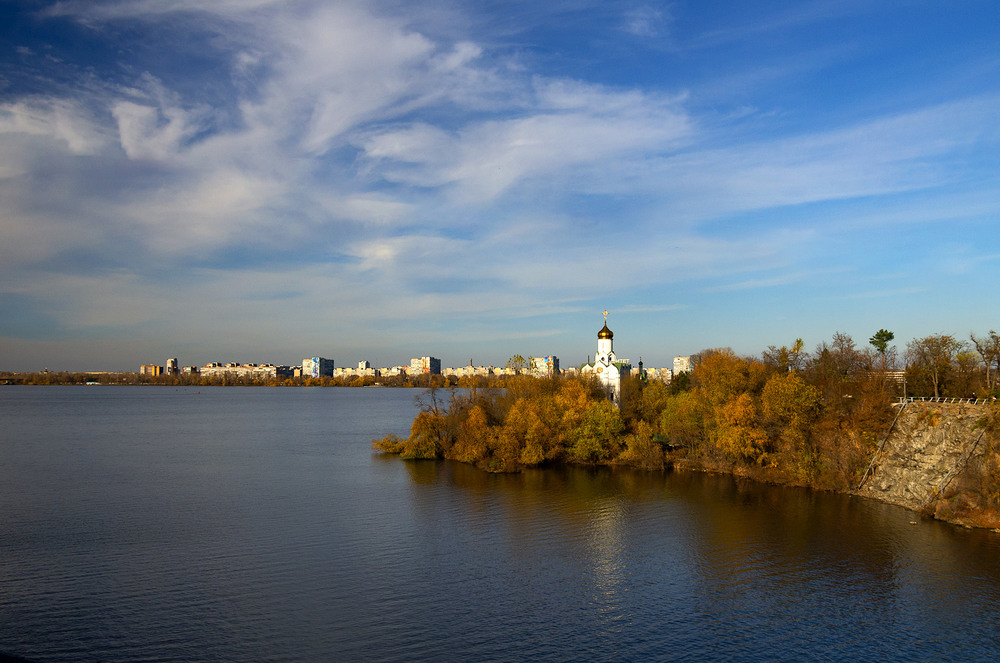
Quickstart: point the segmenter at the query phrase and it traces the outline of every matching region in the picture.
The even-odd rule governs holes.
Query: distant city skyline
[[[125,370],[176,356],[186,365],[233,361],[293,364],[313,355],[392,366],[429,353],[449,366],[503,364],[511,356],[559,356],[566,367],[588,360],[606,308],[619,355],[668,368],[673,358],[724,345],[746,355],[802,338],[808,351],[842,331],[863,348],[878,329],[891,329],[901,352],[909,340],[944,331],[962,339],[1000,327],[995,304],[1000,272],[1000,51],[1000,6],[987,0],[947,3],[818,0],[810,2],[555,2],[239,0],[212,3],[187,0],[42,0],[0,3],[0,370]]]

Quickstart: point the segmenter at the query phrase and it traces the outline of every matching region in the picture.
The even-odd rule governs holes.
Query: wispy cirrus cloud
[[[623,17],[622,28],[627,33],[640,37],[654,37],[660,34],[669,17],[663,8],[650,5],[645,5],[626,11]]]
[[[978,218],[991,212],[996,183],[982,172],[999,142],[996,90],[956,95],[935,103],[896,105],[823,123],[793,122],[766,98],[746,98],[758,86],[734,80],[803,80],[836,66],[854,46],[819,48],[763,64],[732,54],[729,66],[681,84],[657,82],[657,75],[602,77],[584,67],[544,66],[560,56],[535,57],[532,42],[552,8],[518,5],[533,17],[531,40],[510,25],[475,31],[492,22],[473,5],[434,4],[420,14],[399,3],[145,0],[106,2],[58,2],[39,12],[42,19],[85,23],[87,38],[111,44],[124,26],[148,36],[154,46],[112,66],[66,63],[76,75],[40,94],[5,93],[0,99],[0,274],[8,291],[65,322],[66,331],[99,328],[101,319],[122,328],[142,296],[159,298],[163,305],[138,306],[135,322],[181,331],[169,314],[197,302],[215,310],[193,313],[199,325],[216,331],[213,314],[248,320],[238,302],[266,302],[275,315],[293,317],[305,306],[352,310],[351,322],[326,312],[298,322],[302,338],[317,339],[333,324],[358,329],[395,319],[434,334],[429,312],[477,329],[516,316],[574,315],[595,298],[619,298],[622,311],[649,314],[698,309],[683,293],[733,294],[819,281],[849,259],[824,250],[848,228]],[[648,66],[683,68],[693,53],[863,10],[814,3],[786,15],[759,15],[748,27],[726,23],[680,38],[674,11],[648,5],[599,10],[616,18],[594,27],[589,44],[615,42],[615,58],[644,42],[669,41],[641,53],[662,58],[680,42],[684,57]],[[178,71],[158,49],[171,39],[182,40],[189,70]],[[557,14],[585,24],[587,2],[560,5]],[[45,45],[33,44],[17,57],[39,57]],[[836,206],[847,201],[855,205],[847,219]],[[654,297],[652,303],[633,301],[635,291]],[[79,315],[89,300],[96,315]],[[262,322],[261,335],[281,326]]]
[[[524,111],[516,119],[489,119],[474,123],[452,132],[422,123],[376,131],[366,136],[360,144],[374,171],[391,181],[420,186],[456,186],[461,192],[455,197],[464,202],[488,202],[524,179],[557,176],[577,167],[598,163],[613,164],[616,160],[639,154],[670,152],[691,139],[693,129],[691,119],[676,99],[649,97],[634,91],[609,90],[563,80],[547,81],[535,80],[534,84],[536,104],[534,112]]]
[[[38,96],[33,96],[10,103],[0,104],[0,134],[28,136],[49,139],[62,144],[69,153],[75,155],[96,155],[107,145],[111,137],[89,110],[71,99],[50,98]],[[3,160],[3,165],[11,167],[13,161],[8,154]]]

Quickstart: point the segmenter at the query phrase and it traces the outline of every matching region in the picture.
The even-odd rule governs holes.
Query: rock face
[[[943,403],[911,402],[902,407],[884,445],[876,455],[871,469],[857,494],[913,509],[923,509],[938,497],[969,462],[978,462],[984,450],[982,419],[986,412],[986,406],[967,403],[949,404]]]

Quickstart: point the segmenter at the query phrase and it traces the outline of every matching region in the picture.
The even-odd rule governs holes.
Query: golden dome
[[[606,321],[604,326],[598,333],[598,339],[613,339],[613,333],[607,326]]]

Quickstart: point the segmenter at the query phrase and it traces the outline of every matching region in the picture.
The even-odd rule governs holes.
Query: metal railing
[[[897,404],[901,404],[917,402],[939,403],[946,404],[962,404],[983,405],[996,402],[996,397],[984,398],[968,398],[946,397],[897,397]]]

